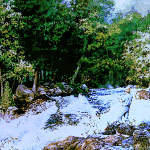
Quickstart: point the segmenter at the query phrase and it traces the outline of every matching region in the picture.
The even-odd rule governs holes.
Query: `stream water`
[[[141,123],[143,118],[141,117],[142,113],[140,113],[141,109],[135,110],[135,105],[138,109],[139,105],[143,105],[143,107],[150,106],[149,100],[139,104],[135,102],[134,97],[136,90],[133,89],[131,94],[126,93],[124,88],[118,88],[114,89],[91,89],[87,97],[80,95],[77,97],[72,96],[60,97],[52,97],[53,100],[46,101],[46,107],[47,109],[38,114],[34,114],[30,111],[24,115],[16,119],[12,120],[9,123],[2,119],[0,121],[0,150],[42,150],[44,146],[52,142],[62,140],[69,136],[87,137],[88,136],[100,136],[108,124],[118,121],[126,123],[131,123],[137,124]],[[149,120],[150,116],[150,112],[145,118]],[[140,117],[136,118],[135,111]],[[149,111],[147,107],[146,107],[146,111]]]

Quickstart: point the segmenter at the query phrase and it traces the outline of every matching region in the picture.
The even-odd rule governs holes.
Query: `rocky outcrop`
[[[46,86],[43,85],[38,88],[38,96],[48,96],[46,97],[53,96],[64,96],[72,94],[73,90],[67,83],[63,82],[55,84],[51,84],[51,85],[50,87]]]
[[[104,130],[106,131],[102,133],[105,135],[109,135],[118,134],[116,133],[127,135],[132,136],[134,131],[135,131],[135,127],[132,125],[121,123],[113,123],[113,124],[106,126],[108,127]]]
[[[150,92],[145,90],[141,90],[137,92],[135,96],[136,99],[139,99],[150,100]]]
[[[105,138],[86,138],[70,136],[63,141],[58,142],[49,144],[48,146],[44,147],[44,149],[42,150],[94,150],[98,149],[97,150],[101,149],[105,147],[109,147],[110,149],[114,144],[114,146],[118,145],[119,147],[120,143],[120,142],[122,138],[116,135],[110,135],[112,136],[108,136]]]
[[[150,147],[150,126],[147,124],[142,124],[137,127],[125,124],[112,124],[109,129],[112,130],[112,131],[110,135],[106,135],[104,136],[102,135],[98,137],[86,137],[88,138],[70,136],[65,139],[65,140],[52,143],[47,146],[45,146],[43,150],[101,150],[99,149],[120,150],[120,149],[127,150],[131,149],[140,150],[148,150]],[[114,131],[115,128],[115,134],[112,134]],[[108,129],[109,128],[105,129],[108,130]]]

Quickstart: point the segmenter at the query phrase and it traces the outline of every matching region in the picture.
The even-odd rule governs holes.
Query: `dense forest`
[[[144,17],[134,10],[131,11],[126,15],[119,13],[112,17],[112,12],[114,8],[114,2],[110,0],[72,0],[69,2],[64,2],[61,0],[16,0],[10,1],[0,1],[0,74],[1,104],[6,106],[15,105],[13,98],[13,94],[19,84],[23,84],[31,88],[36,95],[38,85],[47,82],[56,84],[58,83],[65,82],[71,86],[76,88],[85,83],[89,88],[98,88],[103,87],[108,84],[115,86],[125,86],[130,84],[148,87],[150,79],[149,73],[150,65],[149,59],[144,61],[137,58],[148,56],[149,48],[143,50],[144,44],[149,44],[150,40],[143,43],[138,41],[144,33],[149,33],[150,21],[150,14]],[[112,21],[107,21],[109,17]]]

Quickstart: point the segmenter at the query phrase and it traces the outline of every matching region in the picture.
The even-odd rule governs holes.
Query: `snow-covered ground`
[[[42,150],[43,147],[52,142],[62,140],[69,136],[87,137],[89,135],[98,135],[110,124],[116,121],[130,122],[136,125],[144,121],[150,121],[150,101],[140,100],[136,100],[134,96],[137,90],[133,88],[130,94],[126,93],[124,88],[119,88],[115,89],[96,89],[91,90],[91,93],[87,99],[85,96],[80,95],[77,97],[72,96],[62,97],[56,97],[52,98],[56,101],[50,101],[46,103],[47,109],[41,113],[36,115],[29,112],[22,116],[9,122],[7,122],[2,119],[0,121],[0,150]],[[48,120],[53,114],[59,114],[62,118],[63,122],[62,124],[54,125],[54,127],[49,128],[45,128]],[[77,120],[77,124],[69,124],[66,117],[64,117],[68,115],[73,116],[73,120]]]

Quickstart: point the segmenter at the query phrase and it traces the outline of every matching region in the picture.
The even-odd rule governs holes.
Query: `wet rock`
[[[62,95],[63,91],[58,87],[57,87],[55,88],[54,89],[56,97],[57,96]]]
[[[134,136],[128,136],[130,137],[126,137],[126,138],[122,140],[122,144],[120,144],[124,147],[130,148],[132,150],[133,148],[133,146],[132,146],[134,142],[133,137]]]
[[[102,133],[105,135],[113,135],[117,133],[121,134],[122,135],[128,135],[132,136],[134,131],[135,131],[136,127],[135,129],[135,126],[130,125],[126,123],[120,123],[116,122],[118,123],[114,123],[110,125],[109,124],[105,130],[106,131]]]
[[[138,127],[137,129],[144,130],[146,130],[150,132],[150,123],[141,123]]]
[[[75,125],[75,126],[79,123],[81,118],[75,114],[62,114],[59,112],[55,113],[57,114],[52,114],[46,123],[45,128],[57,129],[55,128],[63,124],[70,125]]]
[[[46,123],[45,128],[51,128],[55,127],[64,123],[63,121],[63,117],[62,114],[56,113],[58,114],[52,114]]]
[[[34,115],[36,115],[43,112],[44,111],[50,107],[51,103],[47,101],[44,101],[43,99],[39,99],[33,102],[34,103],[29,104],[27,108],[26,113]]]
[[[117,129],[116,125],[112,124],[110,125],[108,125],[103,133],[105,135],[112,135],[116,134],[116,127]]]
[[[13,117],[13,116],[18,109],[17,107],[13,106],[11,107],[9,107],[6,112],[5,114],[11,116],[9,117]]]
[[[55,96],[66,95],[70,95],[72,93],[73,89],[68,85],[64,82],[60,83],[58,85],[56,84],[54,88],[49,89],[50,96],[51,95]]]
[[[67,124],[72,125],[77,125],[79,123],[80,119],[76,114],[66,114],[64,115],[67,122]]]
[[[98,140],[99,139],[90,138],[84,139],[86,138],[82,138],[70,136],[63,141],[58,142],[49,144],[48,146],[44,147],[44,149],[42,150],[61,150],[59,149],[64,150],[90,150],[101,149],[103,146],[103,142]]]
[[[136,99],[139,99],[150,100],[150,92],[145,90],[141,90],[137,92],[135,96]]]
[[[136,128],[134,126],[127,124],[122,123],[120,124],[116,127],[116,129],[118,133],[132,136],[134,131],[135,131]]]
[[[113,89],[114,88],[111,84],[107,84],[106,87],[109,89]]]
[[[103,139],[104,143],[107,144],[114,146],[118,146],[122,144],[122,137],[116,134],[114,135],[110,135]]]
[[[54,95],[55,91],[54,89],[49,89],[49,95]]]
[[[121,146],[122,141],[122,137],[121,137],[117,135],[111,135],[104,138],[100,138],[98,137],[96,138],[90,137],[86,138],[70,136],[64,140],[59,142],[49,144],[48,146],[44,147],[44,149],[42,150],[94,150],[107,149],[111,150],[111,148],[114,149],[118,149],[114,147],[117,146]]]
[[[14,106],[10,107],[9,107],[5,113],[1,112],[0,113],[0,118],[2,118],[6,121],[8,122],[13,119],[17,117],[16,110],[17,112],[18,108]]]
[[[134,144],[134,146],[135,150],[146,150],[150,149],[150,132],[149,132],[146,130],[142,130],[138,129],[140,130],[135,130],[133,134]]]
[[[38,88],[38,98],[42,98],[42,96],[45,96],[43,95],[48,96],[55,96],[70,95],[73,91],[73,90],[67,83],[63,82],[55,84],[51,84],[51,86],[43,86],[43,85]]]

